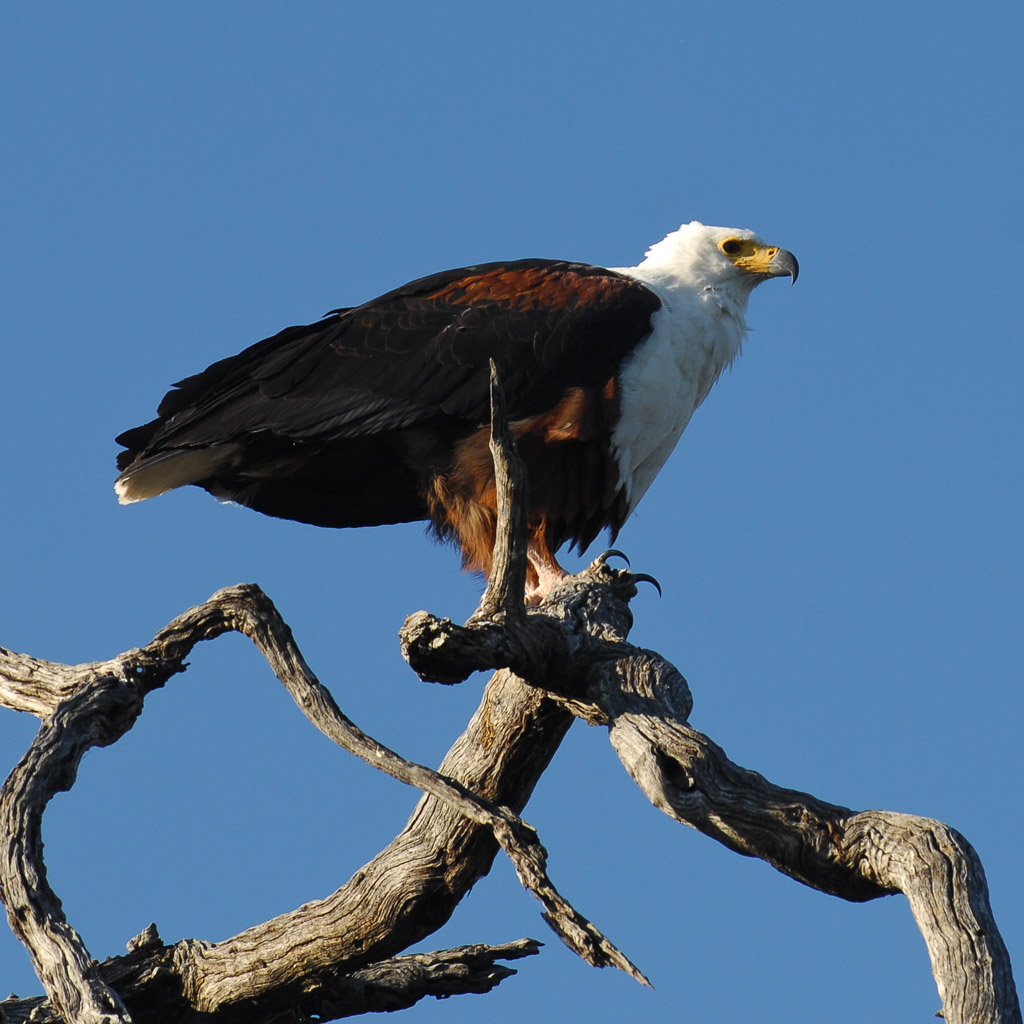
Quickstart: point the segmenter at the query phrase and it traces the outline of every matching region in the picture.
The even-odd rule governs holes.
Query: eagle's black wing
[[[369,438],[422,427],[474,427],[489,421],[489,359],[497,363],[512,421],[539,414],[554,407],[570,388],[598,385],[615,375],[624,357],[647,336],[660,300],[640,282],[600,267],[550,260],[524,260],[456,269],[420,279],[357,307],[337,310],[313,325],[289,328],[178,383],[162,400],[156,420],[123,433],[117,440],[127,448],[117,460],[125,480],[179,453],[235,446],[229,473],[245,477],[246,451],[263,460],[272,448],[274,465],[287,475],[286,452],[308,455],[350,439]],[[184,479],[214,491],[232,493],[203,479]],[[253,474],[264,477],[276,470],[251,466]]]

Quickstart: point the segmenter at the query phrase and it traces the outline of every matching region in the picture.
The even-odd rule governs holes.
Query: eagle
[[[459,268],[423,277],[357,306],[334,310],[310,325],[290,327],[173,385],[158,406],[156,419],[120,434],[116,491],[121,503],[133,503],[188,484],[268,515],[328,527],[357,527],[426,520],[438,537],[458,543],[466,569],[489,573],[496,531],[496,496],[490,447],[489,367],[493,359],[503,388],[511,430],[527,469],[529,535],[528,598],[535,603],[566,575],[555,554],[567,542],[583,552],[603,529],[614,538],[650,486],[713,384],[740,352],[749,297],[757,285],[773,277],[798,278],[798,263],[793,254],[744,229],[712,227],[693,220],[654,244],[636,267],[610,268],[553,259],[519,259]]]

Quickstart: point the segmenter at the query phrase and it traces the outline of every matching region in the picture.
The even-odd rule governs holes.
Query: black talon
[[[617,556],[623,559],[628,567],[630,565],[630,561],[627,555],[623,552],[617,549],[609,549],[600,554],[595,560],[597,564],[603,565],[607,563],[608,559],[614,556]]]
[[[656,589],[660,597],[663,597],[662,589],[657,579],[650,575],[645,573],[640,573],[633,576],[633,583],[647,582],[652,584]]]

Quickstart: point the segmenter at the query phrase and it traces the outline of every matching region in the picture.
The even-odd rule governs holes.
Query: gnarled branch
[[[0,883],[12,926],[34,954],[49,1000],[10,1000],[0,1005],[8,1020],[115,1022],[298,1022],[408,1006],[424,996],[488,990],[513,971],[495,962],[536,953],[535,941],[396,956],[443,924],[472,885],[487,872],[500,845],[511,857],[523,882],[545,904],[545,916],[566,943],[593,964],[614,964],[645,980],[626,958],[560,896],[546,877],[544,849],[519,814],[575,716],[606,727],[622,762],[655,807],[747,856],[758,856],[804,884],[855,901],[904,891],[928,946],[947,1022],[1021,1022],[1010,964],[991,914],[981,862],[964,838],[939,822],[880,811],[855,812],[776,785],[732,763],[714,743],[688,725],[692,699],[683,675],[660,656],[626,641],[632,621],[628,603],[641,576],[611,568],[603,557],[528,612],[520,603],[525,558],[523,482],[497,415],[493,434],[501,514],[495,570],[478,611],[464,627],[420,612],[402,630],[403,651],[422,678],[452,683],[480,668],[497,668],[479,708],[436,772],[407,761],[356,728],[308,668],[286,625],[258,587],[229,587],[173,621],[148,645],[105,662],[65,667],[0,650],[0,703],[44,718],[37,737],[0,792]],[[147,694],[174,677],[194,644],[234,629],[252,638],[310,721],[342,747],[425,793],[400,835],[335,893],[214,945],[190,939],[166,947],[153,926],[131,942],[128,955],[95,965],[46,882],[39,835],[42,812],[54,792],[71,787],[84,750],[116,741],[137,719]]]
[[[336,743],[377,767],[429,794],[402,835],[337,893],[219,943],[179,942],[170,958],[150,956],[146,970],[171,971],[189,1008],[211,1014],[242,1000],[278,999],[281,987],[307,989],[311,961],[319,971],[351,971],[392,955],[437,928],[472,884],[489,869],[496,842],[508,852],[524,884],[544,903],[547,919],[571,947],[594,964],[615,964],[644,980],[628,960],[562,898],[546,876],[546,855],[533,830],[502,803],[522,807],[548,759],[537,760],[536,738],[550,732],[554,750],[571,719],[507,674],[499,673],[485,695],[483,707],[438,773],[402,758],[358,729],[342,712],[305,663],[286,624],[258,587],[243,585],[225,589],[175,619],[145,647],[93,666],[47,666],[47,675],[57,693],[72,692],[44,722],[26,757],[18,764],[0,795],[0,820],[13,841],[5,844],[0,876],[11,925],[29,947],[54,1006],[70,1020],[128,1020],[125,1010],[93,964],[78,934],[65,922],[58,900],[46,883],[40,832],[43,809],[55,792],[72,786],[79,761],[89,747],[111,743],[130,728],[141,711],[145,695],[177,673],[196,643],[235,629],[255,642],[308,719]],[[489,712],[495,701],[517,708],[514,731],[496,744]],[[440,880],[451,895],[448,905],[431,907],[433,886]],[[10,675],[17,676],[22,660],[10,660]],[[35,702],[44,707],[48,697],[40,693]],[[545,722],[550,718],[563,720],[552,729]],[[0,657],[0,673],[7,674],[8,664]]]
[[[588,723],[608,725],[611,741],[626,769],[657,808],[742,854],[761,858],[804,884],[851,901],[863,901],[898,892],[905,893],[927,946],[947,1022],[1020,1022],[1021,1015],[1008,954],[991,913],[984,871],[974,850],[960,834],[939,821],[882,811],[855,812],[803,793],[774,786],[758,773],[736,766],[715,743],[686,723],[692,703],[687,683],[677,669],[656,653],[635,648],[619,636],[576,635],[574,644],[559,646],[546,612],[562,608],[563,596],[559,591],[522,623],[505,623],[500,632],[470,623],[465,628],[422,614],[408,621],[401,640],[408,659],[421,677],[455,679],[479,668],[511,665]],[[630,573],[610,571],[621,585],[629,585]]]

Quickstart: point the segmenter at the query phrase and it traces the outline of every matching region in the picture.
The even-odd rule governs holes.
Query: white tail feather
[[[130,504],[157,496],[175,488],[200,482],[211,476],[233,457],[238,450],[238,445],[228,444],[199,449],[180,449],[156,454],[132,465],[117,478],[114,486],[120,504]]]

